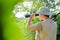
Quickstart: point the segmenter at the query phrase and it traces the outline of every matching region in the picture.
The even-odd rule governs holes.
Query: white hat
[[[36,13],[40,14],[49,15],[50,15],[50,9],[47,7],[44,6],[40,8]]]

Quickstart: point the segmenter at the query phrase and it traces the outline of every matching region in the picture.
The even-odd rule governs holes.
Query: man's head
[[[38,13],[41,20],[46,20],[48,17],[49,19],[50,11],[48,7],[44,7],[44,6],[40,8],[37,12]]]

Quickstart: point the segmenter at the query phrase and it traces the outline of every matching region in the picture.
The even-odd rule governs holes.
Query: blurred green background
[[[57,6],[57,4],[59,4],[59,0],[56,5],[54,4],[55,2],[54,0],[51,0],[51,3],[48,2],[47,0],[0,0],[0,15],[1,17],[0,17],[1,27],[0,28],[1,28],[1,38],[0,38],[1,40],[34,40],[35,31],[34,33],[29,30],[26,29],[26,25],[28,21],[28,18],[23,18],[23,19],[20,19],[20,18],[15,17],[15,14],[14,14],[13,10],[15,10],[16,11],[16,13],[19,12],[20,10],[18,10],[18,8],[16,10],[15,5],[22,5],[23,11],[27,11],[28,12],[29,11],[31,14],[34,9],[35,11],[39,9],[42,5],[45,5],[48,6],[50,8],[54,9]],[[57,40],[60,40],[59,36],[60,36],[60,15],[56,18],[56,21],[58,25],[57,37],[59,38]],[[33,6],[29,9],[27,7],[25,7],[22,5],[23,2],[25,2],[25,1],[29,1],[29,2],[32,1],[33,2]],[[40,21],[39,20],[37,16],[35,19],[33,19],[33,24]],[[53,10],[52,13],[58,13],[58,12],[54,12]],[[19,4],[19,3],[21,3]],[[52,4],[51,4],[52,3]],[[59,6],[60,7],[60,6]]]

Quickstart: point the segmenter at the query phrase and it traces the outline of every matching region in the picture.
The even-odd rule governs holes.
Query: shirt
[[[56,40],[57,29],[57,25],[56,22],[55,22],[51,19],[47,19],[44,21],[40,22],[33,25],[32,27],[36,27],[36,31],[35,40]]]

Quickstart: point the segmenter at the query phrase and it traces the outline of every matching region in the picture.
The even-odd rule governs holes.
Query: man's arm
[[[27,27],[27,28],[32,30],[36,30],[36,28],[34,27],[32,27],[32,18],[36,17],[35,16],[35,14],[32,14],[28,22]]]
[[[32,18],[36,17],[35,16],[35,14],[32,14],[32,15],[29,20],[28,23],[27,28],[32,30],[36,30],[37,28],[40,24],[41,23],[37,23],[33,25],[32,24]]]

